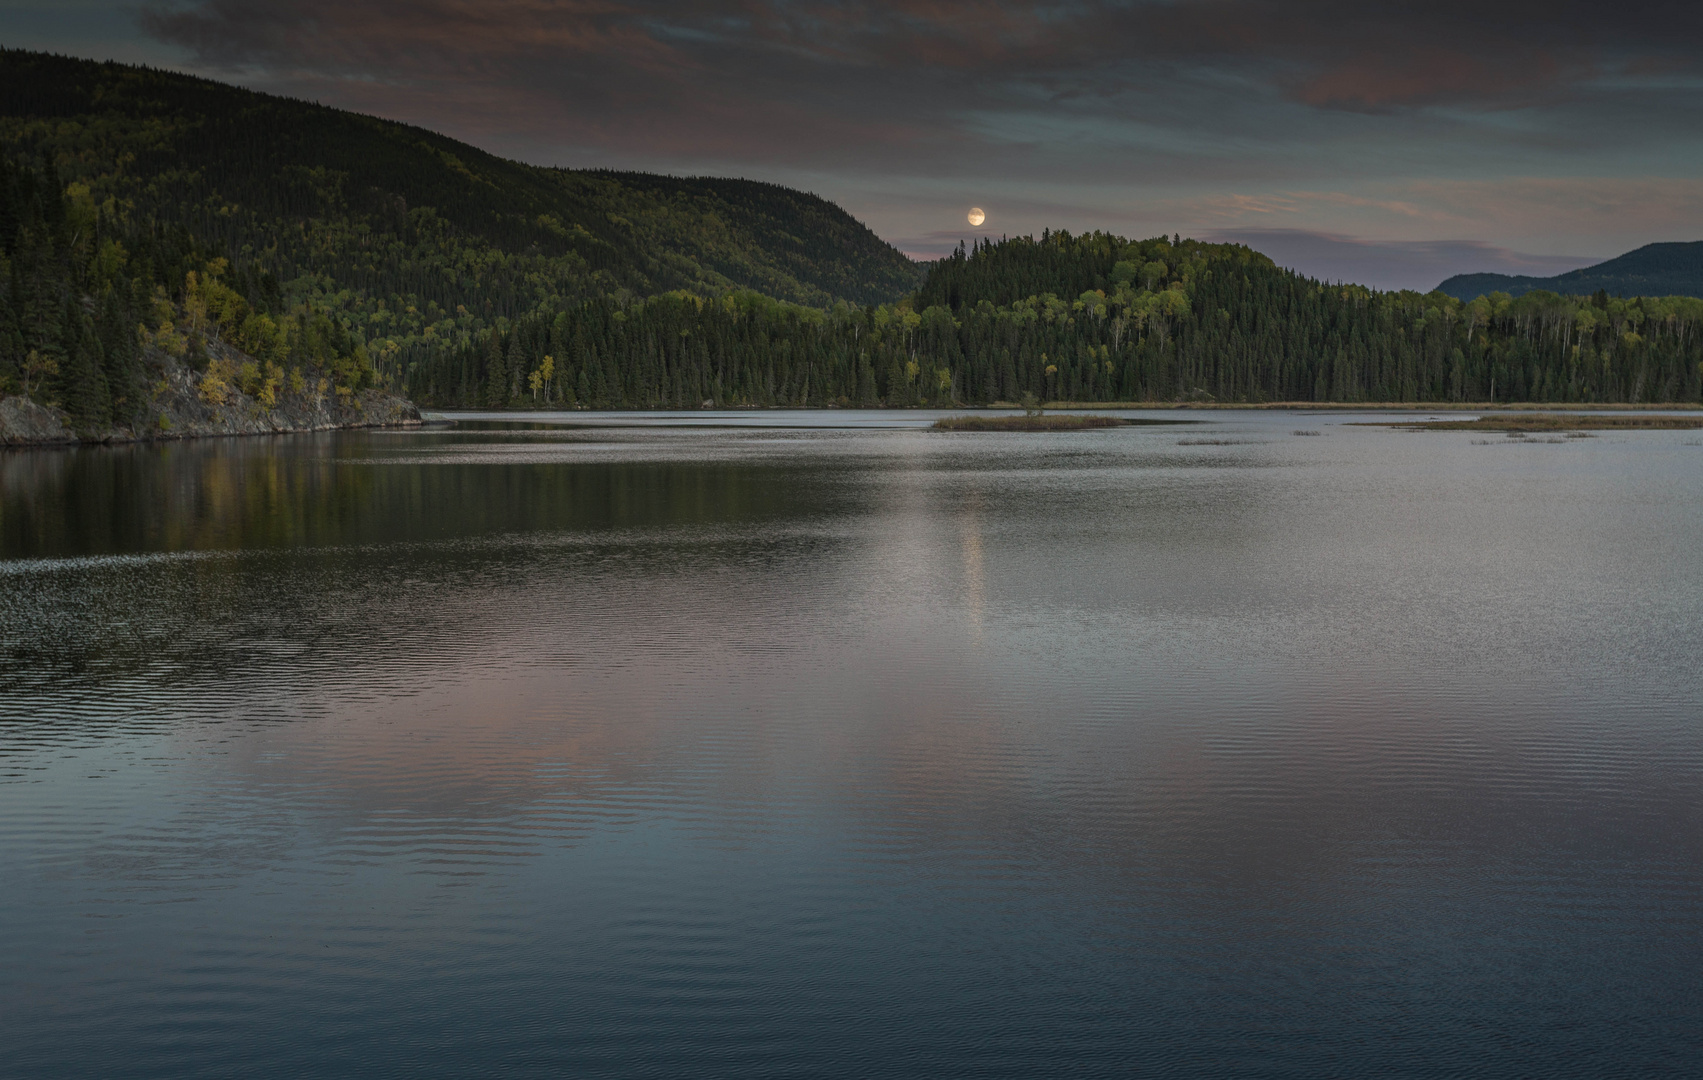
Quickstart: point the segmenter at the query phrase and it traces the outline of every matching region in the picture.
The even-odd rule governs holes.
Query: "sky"
[[[1172,233],[1243,242],[1317,278],[1423,290],[1458,272],[1559,273],[1656,241],[1703,239],[1703,4],[1694,2],[1230,0],[609,0],[0,0],[0,45],[154,64],[426,126],[499,154],[539,164],[749,177],[805,189],[834,200],[909,255],[935,258],[966,238],[1099,228],[1134,238]],[[972,205],[987,212],[979,230],[965,218]]]

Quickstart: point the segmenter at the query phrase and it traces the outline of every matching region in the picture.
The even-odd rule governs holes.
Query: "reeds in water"
[[[934,430],[979,432],[1000,431],[1032,432],[1037,431],[1067,431],[1124,426],[1125,421],[1119,418],[1102,416],[1060,415],[1041,414],[1020,416],[1002,415],[989,416],[969,415],[942,417],[933,426]]]

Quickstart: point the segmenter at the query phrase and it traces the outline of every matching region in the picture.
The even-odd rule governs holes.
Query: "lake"
[[[1196,1077],[1695,1076],[1703,1047],[1703,452],[1697,432],[1631,432],[1555,441],[1351,426],[1373,415],[1155,412],[1196,423],[1046,434],[933,433],[920,413],[575,414],[572,424],[466,418],[458,426],[0,453],[0,1076]]]

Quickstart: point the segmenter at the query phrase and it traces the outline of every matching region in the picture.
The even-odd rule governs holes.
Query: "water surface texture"
[[[1703,451],[1694,432],[1631,432],[1552,442],[1349,426],[1347,414],[1204,413],[1198,423],[1061,434],[934,433],[910,417],[763,414],[761,430],[648,417],[584,427],[500,425],[0,453],[0,1075],[49,1076],[1217,1077],[1696,1076],[1703,1045]]]

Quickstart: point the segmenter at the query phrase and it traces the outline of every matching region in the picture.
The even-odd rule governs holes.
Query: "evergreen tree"
[[[111,401],[99,343],[89,320],[78,307],[67,303],[62,330],[57,388],[59,400],[78,430],[93,430],[106,426],[111,421]]]
[[[510,398],[509,389],[511,376],[508,369],[501,334],[492,331],[485,352],[484,394],[482,399],[487,407],[498,408],[506,406]]]
[[[510,337],[504,360],[504,367],[507,373],[507,400],[512,401],[522,396],[522,382],[530,367],[528,353],[521,348],[521,333],[517,332]],[[543,351],[539,350],[536,356],[541,356]]]
[[[102,295],[98,327],[98,342],[104,362],[104,374],[110,398],[110,419],[116,424],[132,424],[136,422],[145,403],[146,384],[135,327],[127,304],[118,288],[109,286]]]

